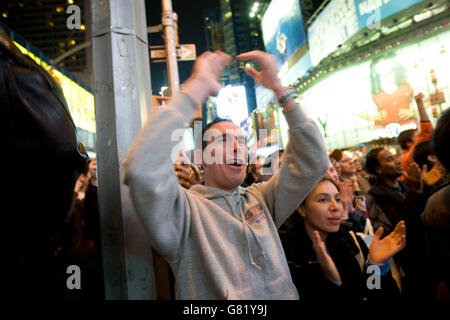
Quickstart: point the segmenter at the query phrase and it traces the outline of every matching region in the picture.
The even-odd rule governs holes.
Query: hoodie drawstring
[[[264,260],[267,260],[266,257],[265,253],[261,244],[257,237],[249,226],[246,227],[245,219],[243,213],[240,196],[239,195],[238,202],[241,219],[242,224],[247,244],[248,254],[250,258],[250,263],[258,269],[261,270],[263,269],[254,261],[253,256],[251,251],[251,247],[249,237],[247,231],[247,227],[251,231],[255,239],[264,258]],[[236,212],[235,212],[233,207],[226,197],[224,197],[226,201],[229,205],[234,215],[235,214],[236,216]]]

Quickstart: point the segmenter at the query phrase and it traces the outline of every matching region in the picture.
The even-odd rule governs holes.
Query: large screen
[[[216,100],[217,106],[217,113],[218,117],[231,119],[235,124],[240,125],[248,116],[248,108],[247,104],[245,86],[226,86],[220,90]]]
[[[306,41],[306,37],[300,7],[299,0],[272,0],[272,1],[265,13],[261,23],[265,48],[267,52],[276,56],[277,64],[279,70],[287,61]]]
[[[337,49],[339,45],[345,42],[359,30],[354,1],[344,0],[332,0],[317,17],[312,23],[308,29],[308,37],[311,59],[313,66],[319,64],[321,60]]]
[[[378,22],[413,5],[423,1],[424,0],[376,0],[378,1],[370,0],[354,0],[355,5],[358,19],[358,24],[361,29],[365,28],[371,25],[375,25],[377,21]]]
[[[387,52],[368,61],[347,68],[332,74],[310,89],[303,93],[300,99],[300,103],[308,115],[314,120],[324,136],[328,149],[349,147],[383,137],[396,137],[402,130],[417,127],[419,117],[414,97],[419,91],[425,95],[424,104],[431,120],[435,122],[437,118],[450,104],[450,61],[449,56],[450,30],[435,36],[393,51]],[[433,101],[435,95],[440,95],[444,99],[437,99],[440,104]]]

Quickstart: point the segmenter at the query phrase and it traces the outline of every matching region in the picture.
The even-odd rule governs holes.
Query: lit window
[[[56,10],[56,12],[60,13],[64,11],[63,7],[57,7]]]
[[[9,15],[5,12],[1,15],[5,18],[9,17],[7,16]]]
[[[84,24],[81,24],[80,27],[81,30],[85,30],[86,28]]]
[[[74,40],[70,40],[69,43],[71,45],[75,45],[76,43],[76,41]]]
[[[73,4],[73,0],[68,0],[68,2],[67,0],[68,4]]]
[[[231,11],[229,11],[223,16],[226,18],[230,18],[232,15]]]

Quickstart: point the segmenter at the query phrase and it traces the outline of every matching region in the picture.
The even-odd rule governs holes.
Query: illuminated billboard
[[[347,68],[332,74],[304,93],[299,100],[307,115],[314,120],[324,136],[328,149],[343,148],[383,137],[396,137],[400,131],[409,128],[416,128],[418,123],[418,114],[414,96],[421,91],[425,95],[424,104],[431,120],[435,122],[440,113],[450,106],[450,60],[449,56],[450,30],[435,36],[393,51],[389,51],[370,60]]]
[[[265,48],[267,52],[276,56],[277,64],[279,70],[297,50],[299,48],[306,43],[306,37],[300,7],[299,0],[272,0],[264,15],[261,24]]]
[[[359,30],[355,5],[354,1],[344,0],[332,0],[317,17],[313,22],[308,29],[308,40],[312,64],[315,66],[324,58],[337,49],[339,45],[344,43]]]
[[[354,0],[356,8],[357,15],[359,28],[362,29],[374,24],[378,21],[380,21],[384,19],[418,3],[424,0]]]
[[[88,91],[56,69],[52,68],[53,67],[16,42],[14,43],[20,50],[23,54],[27,55],[52,75],[52,76],[62,89],[72,117],[77,127],[94,133],[96,132],[95,120],[94,95]]]
[[[248,116],[248,108],[247,104],[245,86],[226,86],[220,90],[216,100],[217,106],[217,116],[223,118],[228,118],[232,120],[235,124],[240,125]]]

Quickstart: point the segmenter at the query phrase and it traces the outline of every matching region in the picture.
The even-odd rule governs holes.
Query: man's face
[[[231,122],[220,122],[214,125],[205,132],[204,138],[212,140],[207,145],[203,153],[203,165],[205,169],[205,185],[212,186],[227,191],[231,192],[237,187],[242,184],[245,178],[248,155],[245,137],[240,127]]]
[[[353,162],[355,167],[356,172],[361,172],[363,170],[361,162],[359,159],[355,159]]]
[[[342,158],[340,162],[341,171],[341,175],[352,175],[356,173],[356,169],[352,160],[344,153],[343,154]]]
[[[395,178],[399,177],[403,174],[400,157],[395,157],[392,153],[387,150],[383,150],[379,152],[377,157],[378,163],[377,173],[381,176],[385,176],[391,178]]]
[[[89,173],[91,177],[95,177],[96,179],[97,175],[97,161],[98,160],[94,159],[93,160],[89,162]]]

